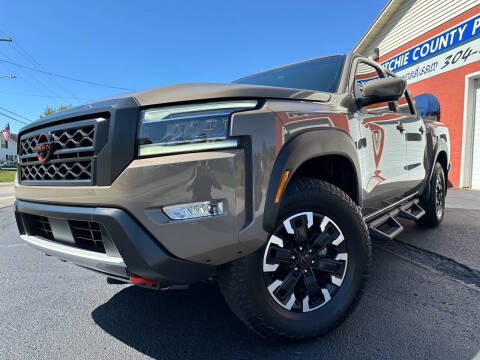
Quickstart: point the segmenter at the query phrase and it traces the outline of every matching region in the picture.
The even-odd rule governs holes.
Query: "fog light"
[[[168,206],[162,208],[169,218],[176,220],[188,219],[213,216],[223,214],[224,209],[222,201],[206,201],[208,202],[203,202],[184,204]]]

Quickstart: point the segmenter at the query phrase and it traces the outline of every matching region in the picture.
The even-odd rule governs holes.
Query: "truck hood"
[[[124,95],[134,97],[138,102],[140,106],[148,106],[162,104],[200,100],[228,98],[265,98],[288,99],[297,99],[315,101],[327,101],[331,98],[329,93],[319,92],[308,90],[286,88],[232,83],[189,83],[166,86]]]
[[[113,109],[125,106],[138,106],[142,107],[175,103],[180,103],[192,101],[228,99],[289,99],[327,102],[332,97],[330,93],[299,89],[252,85],[233,83],[188,83],[167,86],[140,91],[122,94],[115,96],[98,100],[90,103],[78,106],[55,113],[34,122],[22,128],[20,133],[40,127],[46,124],[58,122],[66,118],[81,117],[100,112],[109,112]]]

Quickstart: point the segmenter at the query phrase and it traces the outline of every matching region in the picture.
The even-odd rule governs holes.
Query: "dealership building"
[[[398,75],[406,79],[413,96],[427,93],[432,94],[437,98],[440,105],[439,119],[448,126],[450,134],[452,167],[449,178],[453,186],[480,188],[480,5],[478,0],[390,0],[377,17],[356,45],[353,51],[367,56],[377,61]]]
[[[15,160],[17,152],[17,141],[18,136],[15,134],[11,134],[9,141],[7,143],[1,134],[0,135],[0,163],[10,160]]]

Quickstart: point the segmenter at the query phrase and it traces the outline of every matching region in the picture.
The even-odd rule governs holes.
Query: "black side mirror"
[[[384,78],[368,81],[363,87],[362,91],[362,95],[357,101],[360,107],[366,106],[372,104],[390,101],[394,101],[399,99],[404,93],[406,85],[406,81],[400,78],[390,77],[392,78]]]

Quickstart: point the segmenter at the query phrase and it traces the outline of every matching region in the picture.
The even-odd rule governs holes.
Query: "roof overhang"
[[[354,53],[363,54],[376,37],[382,30],[392,17],[399,8],[406,0],[389,0],[385,6],[380,12],[367,30],[361,38],[357,43],[353,49]]]

